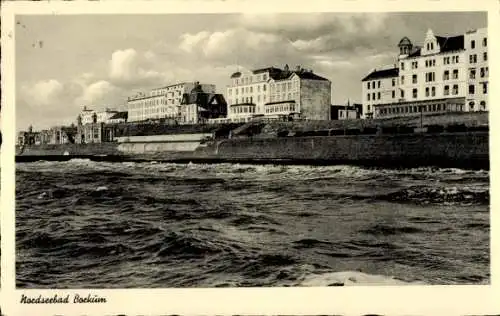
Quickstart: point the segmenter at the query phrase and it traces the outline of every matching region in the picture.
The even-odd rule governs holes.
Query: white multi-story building
[[[81,122],[82,125],[93,123],[105,123],[109,123],[111,118],[119,112],[114,110],[106,109],[102,111],[98,111],[90,109],[88,109],[85,105],[82,111],[81,111],[79,115]]]
[[[140,93],[132,97],[128,98],[127,106],[128,118],[128,122],[141,121],[152,119],[156,119],[167,118],[178,119],[181,112],[180,108],[183,95],[191,92],[195,87],[200,86],[203,91],[207,93],[215,93],[216,86],[212,84],[200,84],[197,82],[185,82],[154,89],[147,93]]]
[[[487,28],[483,28],[467,32],[465,35],[465,45],[467,53],[466,59],[467,65],[467,105],[468,111],[484,111],[488,110],[488,80],[489,76],[488,61],[488,43]]]
[[[487,111],[488,70],[487,55],[487,29],[480,29],[462,35],[447,37],[437,36],[429,29],[421,46],[413,46],[412,42],[406,36],[398,43],[399,53],[397,64],[390,68],[381,70],[374,70],[362,80],[363,104],[363,117],[368,118],[418,115],[420,113],[437,113],[469,111]]]
[[[295,70],[290,70],[287,65],[283,69],[272,67],[243,72],[236,72],[231,76],[232,84],[227,88],[226,97],[228,105],[228,118],[232,121],[247,121],[255,116],[277,117],[279,116],[296,115],[306,119],[317,120],[328,120],[330,116],[331,94],[331,83],[328,79],[318,76],[311,71],[299,67]]]
[[[362,100],[363,108],[362,113],[364,118],[373,118],[374,105],[392,103],[400,99],[400,93],[398,81],[399,68],[392,66],[373,71],[362,80],[363,83],[362,88]]]

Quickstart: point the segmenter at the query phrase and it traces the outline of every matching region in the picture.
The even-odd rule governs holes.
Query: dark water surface
[[[112,163],[72,160],[68,162],[17,163],[16,187],[17,285],[26,288],[82,288],[252,286],[302,286],[368,284],[484,284],[490,282],[489,217],[489,172],[430,168],[400,170],[366,169],[348,166],[318,167],[217,164],[211,165],[139,163]]]

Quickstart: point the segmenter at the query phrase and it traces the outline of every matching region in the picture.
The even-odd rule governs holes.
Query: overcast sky
[[[136,15],[16,16],[16,92],[17,130],[25,129],[31,124],[37,129],[74,122],[83,105],[100,109],[126,104],[126,97],[138,91],[184,81],[197,81],[216,84],[219,92],[224,93],[230,76],[238,67],[250,69],[271,66],[283,67],[286,63],[291,67],[301,65],[332,81],[332,104],[344,104],[348,98],[353,102],[361,101],[361,78],[374,68],[395,63],[398,41],[406,35],[417,45],[421,44],[428,28],[442,36],[463,34],[466,30],[488,26],[486,13],[462,13],[350,14],[331,13],[319,14],[276,14],[254,15],[227,14],[185,15],[178,14]]]

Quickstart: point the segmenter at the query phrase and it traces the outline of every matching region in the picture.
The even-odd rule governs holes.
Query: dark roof
[[[194,93],[202,93],[204,92],[200,84],[196,84],[198,85],[195,85],[193,89],[189,92]]]
[[[264,105],[267,105],[281,104],[284,103],[296,103],[295,100],[286,100],[288,101],[283,101],[269,102]]]
[[[203,107],[207,106],[211,104],[212,104],[214,100],[217,104],[223,105],[227,104],[222,94],[217,94],[201,92],[194,92],[190,93],[184,93],[182,99],[181,104],[196,104]]]
[[[270,72],[272,73],[277,72],[281,72],[282,70],[278,68],[274,67],[265,67],[267,68],[263,68],[257,69],[252,71],[254,75],[255,74],[266,72]]]
[[[420,47],[416,47],[408,56],[409,57],[417,57],[421,55],[421,49]]]
[[[253,103],[247,102],[243,103],[233,104],[230,105],[231,107],[236,106],[257,106]]]
[[[405,36],[405,37],[402,38],[398,44],[398,48],[400,46],[406,45],[410,45],[411,46],[412,44],[409,38]]]
[[[122,112],[118,112],[111,117],[109,118],[112,119],[125,119],[125,121],[128,117],[128,112],[124,111]]]
[[[275,80],[282,80],[290,78],[293,74],[295,74],[299,76],[299,78],[309,80],[316,80],[329,81],[329,80],[325,78],[315,74],[311,71],[301,70],[297,71],[282,71],[278,72],[270,73],[270,77]]]
[[[296,73],[301,79],[316,80],[329,81],[329,80],[325,78],[315,74],[312,72],[293,72]]]
[[[375,70],[373,71],[364,78],[361,80],[364,81],[376,79],[382,78],[397,77],[399,73],[399,69],[397,68],[392,68],[388,69],[380,70]]]
[[[257,74],[267,72],[269,73],[269,77],[275,80],[282,80],[290,78],[293,74],[297,74],[301,79],[311,80],[315,80],[330,81],[325,78],[315,74],[311,71],[308,71],[304,69],[296,70],[287,70],[285,67],[285,70],[279,68],[273,67],[268,67],[264,68],[257,69],[252,71],[253,74]],[[237,78],[241,76],[241,72],[236,72],[231,75],[231,78]]]
[[[456,51],[464,49],[464,38],[463,34],[458,36],[448,37],[436,36],[437,41],[440,46],[440,52]]]

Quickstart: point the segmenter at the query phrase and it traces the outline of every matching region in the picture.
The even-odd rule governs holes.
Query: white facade
[[[85,107],[84,108],[80,114],[82,124],[84,125],[86,124],[93,123],[94,119],[94,116],[96,116],[96,123],[109,123],[111,122],[110,118],[119,112],[117,111],[107,109],[103,111],[98,111],[89,109]]]
[[[489,71],[488,64],[488,42],[487,29],[483,28],[472,31],[466,33],[464,43],[466,47],[467,54],[465,57],[467,65],[466,67],[467,75],[466,107],[467,111],[486,111],[489,109],[488,94]]]
[[[400,102],[429,100],[447,98],[457,98],[465,96],[465,84],[466,80],[465,63],[465,52],[461,49],[440,53],[441,48],[436,38],[430,29],[426,35],[423,47],[421,49],[420,56],[411,56],[400,58],[399,63],[399,80],[401,92]]]
[[[94,110],[86,109],[88,108],[84,107],[80,114],[82,124],[84,125],[86,124],[93,123],[93,116],[95,112]]]
[[[215,93],[216,87],[212,84],[200,84],[196,82],[185,82],[151,90],[149,93],[141,93],[133,97],[129,97],[127,102],[128,120],[129,122],[140,121],[151,119],[170,118],[177,119],[181,114],[181,108],[180,108],[183,95],[192,91],[198,84],[205,93]]]
[[[264,104],[269,102],[269,85],[268,81],[270,77],[269,70],[263,70],[261,71],[252,71],[238,72],[232,75],[231,85],[227,87],[225,97],[227,101],[228,107],[227,115],[229,119],[239,120],[251,117],[256,114],[264,112]],[[248,106],[243,106],[243,104],[248,105]],[[253,104],[256,106],[249,106]]]
[[[234,73],[231,77],[233,83],[227,88],[226,99],[228,103],[228,120],[236,122],[245,122],[256,116],[265,116],[270,117],[295,114],[299,114],[306,119],[323,120],[328,120],[330,116],[331,94],[331,81],[316,75],[312,72],[299,67],[294,71],[290,71],[286,65],[284,70],[272,67],[251,71]]]
[[[462,35],[448,37],[436,36],[431,29],[427,31],[422,47],[414,47],[408,38],[403,38],[398,45],[400,50],[397,63],[392,72],[374,71],[362,80],[363,102],[363,118],[414,115],[422,111],[428,113],[454,111],[488,111],[487,93],[488,80],[487,29],[478,29]]]
[[[374,105],[378,104],[391,103],[396,102],[401,99],[401,91],[399,86],[398,69],[394,67],[379,70],[375,70],[375,76],[369,77],[362,83],[362,90],[363,118],[373,118]]]

